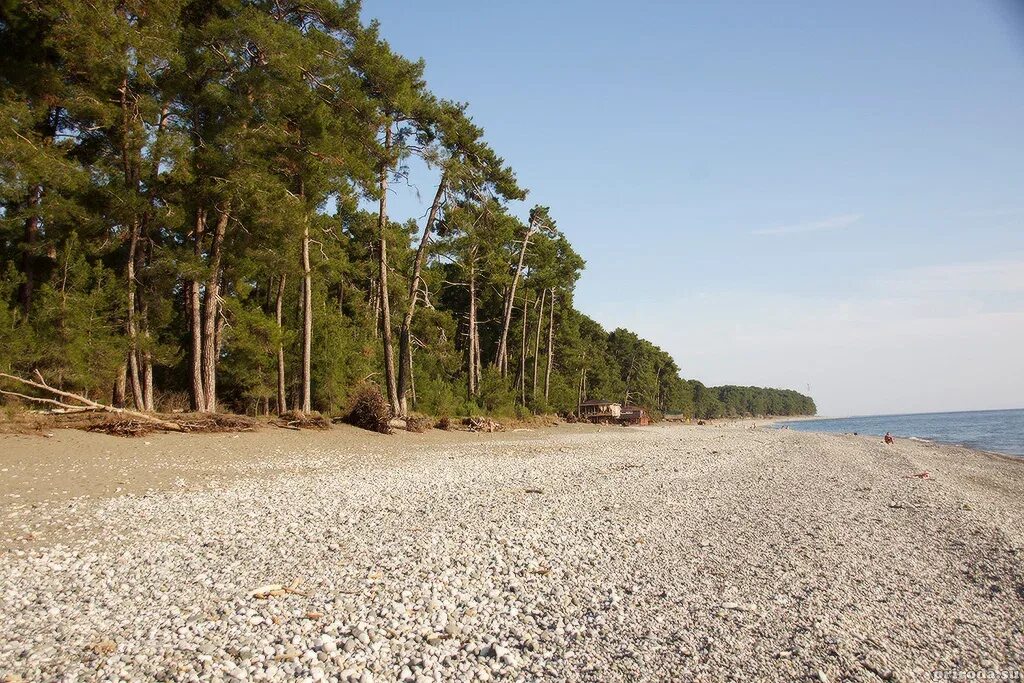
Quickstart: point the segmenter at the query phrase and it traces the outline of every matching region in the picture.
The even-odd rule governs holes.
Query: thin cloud
[[[861,220],[862,214],[844,214],[816,221],[754,230],[750,234],[757,235],[781,235],[816,232],[847,228]]]
[[[958,293],[966,295],[976,295],[984,293],[997,293],[1012,294],[1024,292],[1024,256],[1012,257],[985,261],[914,267],[897,271],[879,280],[879,286],[888,291],[915,294],[934,292]]]
[[[995,218],[1010,217],[1024,215],[1024,207],[1018,207],[1014,208],[989,208],[961,212],[963,217],[974,218]]]

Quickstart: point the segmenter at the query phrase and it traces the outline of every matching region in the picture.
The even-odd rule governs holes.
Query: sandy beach
[[[1024,664],[1024,461],[902,439],[889,448],[875,438],[804,433],[743,424],[602,429],[576,425],[498,434],[444,433],[377,435],[342,427],[320,433],[268,429],[244,434],[156,435],[132,440],[63,430],[47,436],[0,435],[0,680],[231,680],[382,681],[517,680],[738,680],[899,681],[932,680],[933,672],[1019,672]]]

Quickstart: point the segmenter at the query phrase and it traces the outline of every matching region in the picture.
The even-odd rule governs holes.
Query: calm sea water
[[[1008,410],[871,416],[829,419],[818,419],[778,423],[794,430],[837,433],[856,433],[882,436],[887,431],[898,437],[910,437],[951,444],[960,445],[982,450],[1020,456],[1024,456],[1024,409]]]

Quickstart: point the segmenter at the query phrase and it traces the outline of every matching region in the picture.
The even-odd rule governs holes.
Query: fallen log
[[[104,412],[126,416],[151,423],[164,430],[179,432],[184,431],[180,424],[166,420],[150,414],[102,404],[80,395],[65,391],[48,385],[39,371],[34,370],[38,382],[6,373],[0,373],[0,378],[7,379],[43,391],[66,401],[76,401],[81,405],[76,405],[52,398],[36,397],[12,391],[0,389],[0,394],[17,397],[26,400],[55,406],[71,412],[84,412],[91,411]]]

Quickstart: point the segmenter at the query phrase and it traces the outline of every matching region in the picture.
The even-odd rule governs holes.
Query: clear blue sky
[[[440,96],[469,102],[471,114],[530,191],[527,204],[544,203],[589,265],[578,288],[577,306],[610,329],[626,325],[674,355],[686,375],[710,384],[739,383],[810,389],[824,415],[1024,407],[1024,8],[1024,0],[922,0],[839,2],[611,2],[599,1],[486,3],[452,0],[410,3],[364,0],[364,17],[380,19],[384,35],[399,53],[426,60],[429,87]],[[421,215],[432,190],[421,186],[422,200],[402,189],[393,201],[396,218]]]

